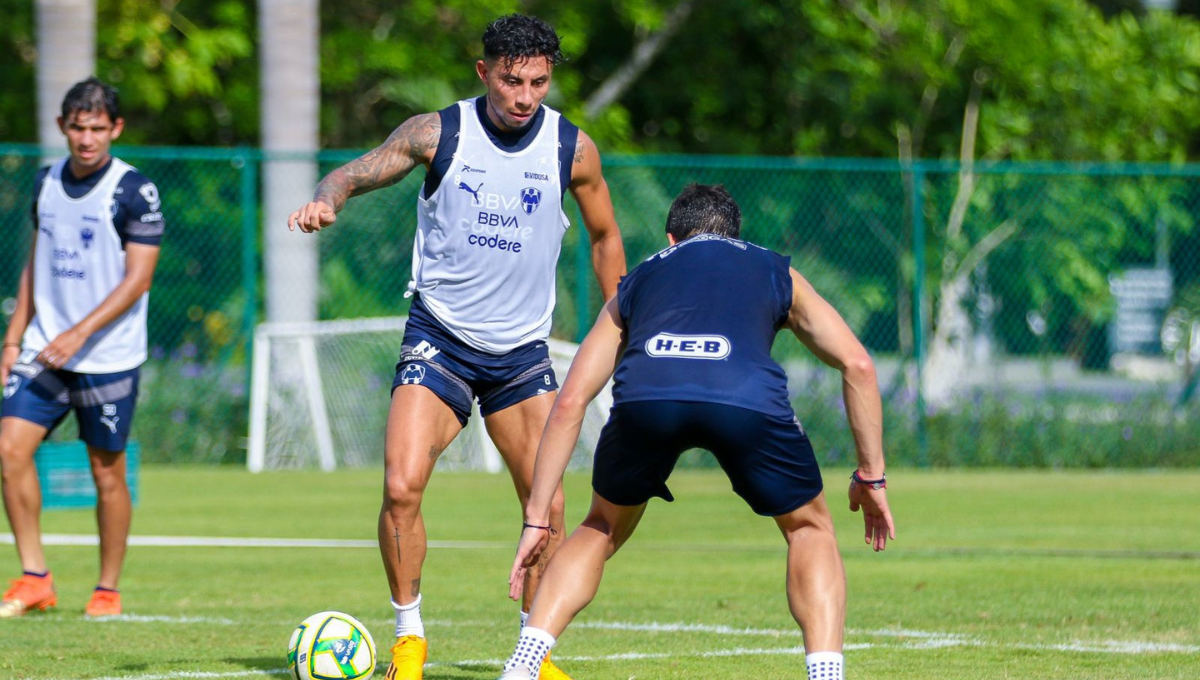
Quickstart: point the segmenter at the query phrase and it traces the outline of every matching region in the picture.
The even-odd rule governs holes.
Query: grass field
[[[899,538],[883,555],[862,545],[861,520],[845,509],[844,481],[850,470],[829,470],[827,480],[849,579],[847,678],[935,679],[1200,679],[1200,472],[926,472],[893,468],[888,476]],[[134,534],[122,586],[126,615],[114,620],[86,620],[81,611],[96,577],[95,547],[55,545],[46,548],[61,596],[58,610],[0,622],[0,678],[165,680],[284,677],[284,649],[292,628],[307,615],[325,609],[343,610],[364,619],[384,651],[391,641],[386,586],[373,538],[381,480],[378,472],[252,474],[236,469],[149,467],[143,470]],[[771,522],[752,515],[731,492],[720,472],[684,471],[674,477],[675,504],[654,501],[638,533],[609,566],[599,596],[560,640],[554,656],[577,679],[804,678],[802,642],[783,597],[783,543]],[[505,476],[441,474],[435,476],[424,506],[432,547],[423,579],[424,609],[431,649],[428,680],[494,679],[515,640],[517,607],[506,599],[506,578],[521,520]],[[342,540],[346,547],[202,547],[145,545],[160,536]],[[46,534],[94,536],[90,511],[49,511],[42,520]],[[568,477],[568,518],[576,523],[586,508],[588,478]],[[16,575],[19,567],[11,541],[0,544],[0,576]]]

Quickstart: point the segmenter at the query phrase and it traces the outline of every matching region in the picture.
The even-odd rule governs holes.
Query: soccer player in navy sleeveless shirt
[[[569,189],[578,204],[592,248],[593,267],[605,300],[612,296],[625,269],[624,252],[596,146],[586,134],[544,103],[554,67],[562,58],[555,30],[534,17],[508,15],[490,24],[483,35],[484,58],[476,63],[476,73],[486,86],[486,95],[408,119],[381,146],[323,178],[312,201],[289,216],[289,227],[310,233],[331,226],[348,198],[395,184],[420,165],[427,170],[417,208],[418,228],[409,293],[414,295],[394,381],[385,444],[385,491],[377,530],[398,624],[387,680],[419,680],[427,648],[421,616],[421,572],[427,545],[420,504],[438,455],[464,427],[476,397],[489,434],[510,471],[521,504],[528,500],[536,448],[557,388],[546,344],[554,302],[555,270],[562,238],[570,223],[562,209],[563,193]],[[562,529],[562,487],[555,491],[548,521]],[[530,570],[523,610],[527,610],[541,570]],[[541,670],[541,680],[559,680],[568,677],[548,662]]]
[[[666,226],[670,246],[641,264],[625,277],[581,346],[550,415],[541,443],[523,531],[510,578],[510,597],[521,597],[525,571],[538,564],[555,529],[548,522],[553,498],[576,442],[586,407],[612,376],[614,405],[595,452],[592,507],[583,523],[558,549],[546,570],[515,651],[506,664],[502,680],[535,678],[542,659],[568,624],[596,596],[604,564],[633,533],[651,496],[673,500],[666,483],[680,453],[694,447],[710,449],[729,477],[735,490],[757,514],[773,517],[788,543],[787,595],[791,612],[803,631],[810,680],[841,680],[846,579],[813,450],[788,401],[785,374],[769,355],[774,336],[784,327],[792,331],[819,359],[842,372],[846,410],[859,460],[849,488],[850,508],[864,513],[866,542],[879,552],[895,535],[885,493],[880,397],[872,359],[836,311],[780,255],[738,239],[741,210],[724,188],[691,184],[672,204]]]
[[[110,145],[124,130],[115,89],[93,77],[75,84],[64,97],[58,124],[67,139],[69,157],[39,171],[35,179],[33,210],[34,237],[30,257],[21,277],[16,307],[5,334],[0,371],[5,396],[0,414],[0,465],[5,503],[24,573],[2,597],[0,618],[18,616],[31,609],[48,609],[57,601],[41,542],[39,519],[41,499],[33,457],[40,442],[74,409],[96,486],[100,550],[100,577],[85,612],[94,616],[120,614],[119,582],[133,508],[127,483],[125,451],[138,390],[139,368],[147,353],[147,296],[159,254],[164,225],[157,186],[135,169],[110,154]]]

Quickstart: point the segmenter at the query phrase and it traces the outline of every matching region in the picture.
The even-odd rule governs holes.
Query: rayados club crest
[[[531,187],[527,187],[522,190],[520,195],[522,208],[525,213],[531,215],[539,207],[542,197],[542,190]]]

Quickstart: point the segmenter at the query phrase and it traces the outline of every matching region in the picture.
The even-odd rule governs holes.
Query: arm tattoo
[[[314,200],[324,202],[339,212],[348,198],[393,185],[401,181],[419,164],[423,164],[436,150],[441,130],[440,116],[436,113],[417,115],[409,119],[393,132],[383,144],[326,176],[317,187]]]
[[[577,141],[575,153],[573,159],[573,164],[578,164],[583,163],[584,155],[583,140]]]

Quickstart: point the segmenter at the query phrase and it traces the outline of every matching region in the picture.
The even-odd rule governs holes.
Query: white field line
[[[221,680],[235,678],[288,676],[288,670],[284,668],[266,670],[250,670],[223,672],[179,671],[155,674],[112,676],[89,679],[92,680]],[[57,679],[61,680],[74,680],[72,679]]]
[[[205,547],[377,549],[379,544],[373,539],[321,539],[242,537],[158,536],[130,536],[129,545],[144,547]],[[998,549],[994,550],[980,549],[933,548],[911,550],[913,556],[946,554],[955,555],[1026,556],[1080,558],[1196,559],[1200,559],[1200,552],[1188,551],[1098,550]],[[783,546],[753,545],[640,543],[636,549],[653,551],[688,552],[783,552]],[[428,547],[432,549],[463,549],[467,550],[512,549],[512,543],[501,541],[447,541],[429,540]],[[44,545],[65,546],[98,546],[98,537],[93,534],[45,534],[43,538]],[[11,533],[0,534],[0,545],[15,543]]]
[[[222,547],[277,548],[355,548],[378,549],[378,540],[298,539],[247,537],[149,536],[134,536],[129,537],[129,545],[141,547]],[[53,546],[98,546],[98,536],[94,534],[44,534],[42,544]],[[427,547],[437,549],[480,549],[511,548],[511,543],[496,541],[442,541],[430,540]],[[0,544],[14,544],[15,540],[11,533],[0,534]]]

